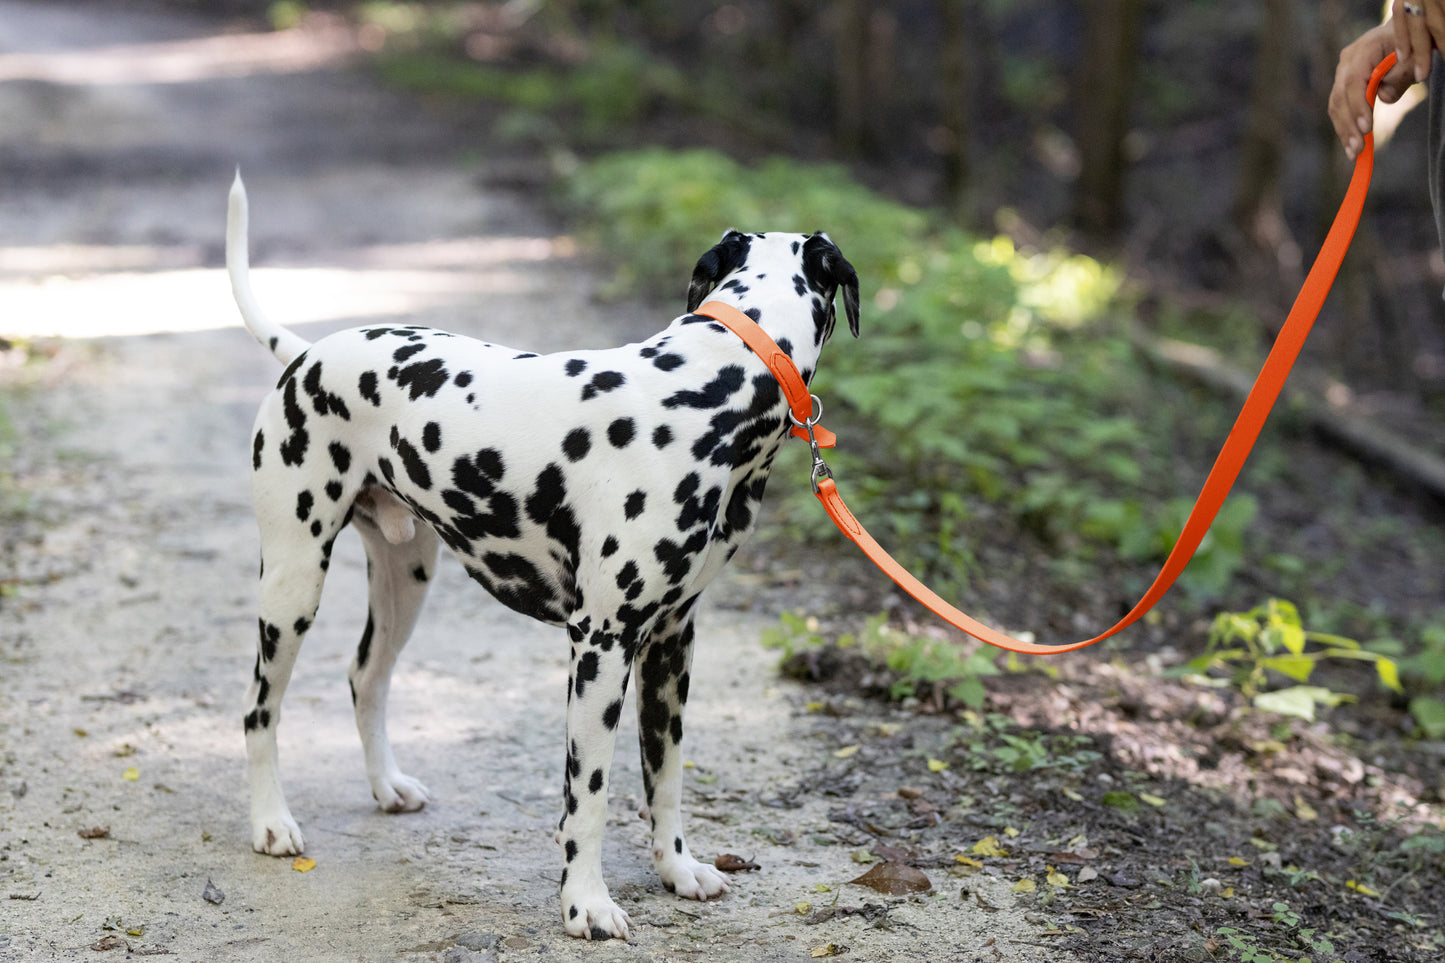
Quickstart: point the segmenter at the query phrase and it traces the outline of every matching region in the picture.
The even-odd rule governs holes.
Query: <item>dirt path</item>
[[[776,674],[756,638],[777,613],[714,606],[703,615],[690,721],[687,795],[696,852],[736,852],[763,865],[715,904],[686,903],[662,891],[647,865],[633,723],[620,739],[605,860],[613,893],[637,923],[631,945],[582,945],[563,937],[555,906],[560,860],[550,837],[560,803],[565,642],[481,595],[453,564],[444,566],[392,691],[397,752],[438,798],[422,814],[381,815],[369,799],[346,691],[345,668],[364,620],[364,558],[353,535],[339,542],[321,611],[288,694],[281,744],[291,803],[310,840],[311,872],[249,851],[239,704],[253,657],[255,537],[246,491],[248,430],[254,407],[278,371],[238,326],[219,264],[226,188],[237,161],[248,173],[257,289],[279,318],[308,335],[396,314],[536,350],[619,343],[655,329],[666,314],[633,306],[599,307],[569,243],[520,197],[485,186],[491,149],[448,119],[382,90],[345,66],[345,34],[248,35],[169,12],[0,0],[0,336],[63,337],[49,364],[9,376],[13,492],[0,509],[0,960],[107,959],[103,952],[168,953],[184,960],[799,960],[832,943],[859,960],[1045,959],[1004,881],[973,876],[966,891],[939,870],[930,895],[892,899],[843,883],[858,874],[851,828],[828,819],[834,801],[803,782],[839,748],[836,730]],[[797,903],[891,906],[882,928],[875,912],[808,924]]]

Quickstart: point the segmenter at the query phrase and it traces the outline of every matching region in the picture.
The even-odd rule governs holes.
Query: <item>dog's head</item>
[[[717,285],[743,285],[749,283],[745,278],[728,281],[730,276],[750,269],[754,276],[769,275],[792,282],[799,297],[811,292],[821,297],[815,311],[821,343],[831,334],[836,320],[834,297],[841,292],[850,331],[856,338],[859,333],[859,281],[857,273],[825,232],[803,235],[767,234],[745,234],[730,229],[717,244],[699,259],[693,273],[688,292],[687,311],[694,312]]]

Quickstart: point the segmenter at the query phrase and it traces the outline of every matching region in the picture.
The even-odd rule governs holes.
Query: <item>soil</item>
[[[386,91],[355,67],[350,35],[316,26],[281,35],[174,10],[0,0],[0,253],[0,385],[10,423],[0,444],[0,960],[63,960],[163,954],[189,960],[792,960],[829,957],[938,961],[1301,959],[1428,961],[1445,954],[1445,856],[1431,848],[1445,817],[1445,745],[1403,741],[1398,708],[1370,699],[1312,726],[1249,714],[1233,695],[1169,678],[1191,628],[1176,609],[1127,647],[1024,666],[989,681],[987,706],[971,712],[930,691],[903,705],[880,697],[893,679],[836,648],[800,657],[782,675],[759,639],[781,611],[907,613],[842,553],[782,551],[783,537],[760,541],[718,585],[702,618],[690,711],[686,795],[695,851],[750,861],[724,899],[701,905],[667,895],[648,870],[634,724],[620,739],[604,859],[613,894],[636,922],[630,943],[583,944],[563,936],[555,900],[561,860],[550,838],[560,800],[566,649],[557,633],[510,613],[445,564],[393,684],[393,738],[406,764],[438,797],[420,814],[386,816],[369,799],[346,691],[345,669],[364,619],[364,557],[354,537],[339,540],[321,612],[290,687],[281,737],[284,773],[314,869],[249,851],[240,702],[253,659],[255,534],[246,492],[249,422],[277,367],[238,326],[220,262],[225,192],[238,161],[250,186],[256,289],[275,315],[309,338],[378,317],[405,318],[540,351],[621,343],[658,328],[676,307],[598,301],[603,280],[530,191],[516,189],[537,163],[488,141],[484,116]],[[1421,556],[1388,561],[1380,539],[1328,577],[1348,582],[1392,563],[1418,602]],[[1386,483],[1351,472],[1350,498],[1388,512],[1409,500]],[[986,599],[1001,621],[1025,625],[1038,603],[1025,585]],[[1327,476],[1336,466],[1301,443],[1299,473]],[[1439,525],[1431,510],[1408,509],[1410,524]]]

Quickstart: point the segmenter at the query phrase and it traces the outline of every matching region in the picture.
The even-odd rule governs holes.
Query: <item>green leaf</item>
[[[1263,693],[1255,697],[1254,704],[1257,708],[1264,710],[1314,721],[1316,705],[1336,706],[1347,697],[1343,696],[1323,687],[1302,685],[1272,692]]]
[[[1445,702],[1430,696],[1418,696],[1412,700],[1409,707],[1411,714],[1429,739],[1435,740],[1445,737]]]
[[[1308,680],[1315,666],[1315,660],[1307,656],[1296,654],[1288,656],[1269,657],[1260,660],[1261,665],[1279,672],[1299,682],[1304,682]]]
[[[1131,812],[1139,809],[1138,799],[1130,792],[1119,790],[1104,793],[1101,800],[1104,805],[1124,811]]]
[[[1381,682],[1388,688],[1397,693],[1403,693],[1403,688],[1400,681],[1397,664],[1391,659],[1381,657],[1376,660],[1376,668]]]

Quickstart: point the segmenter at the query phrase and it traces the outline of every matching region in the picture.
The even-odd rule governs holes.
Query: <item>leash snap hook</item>
[[[820,421],[823,411],[822,401],[815,395],[810,395],[811,405],[811,414],[805,421],[800,421],[790,408],[787,415],[794,426],[803,428],[807,433],[813,461],[811,476],[812,489],[816,496],[820,491],[820,482],[824,479],[833,479],[834,475],[821,456],[821,448],[815,433],[815,428]]]

